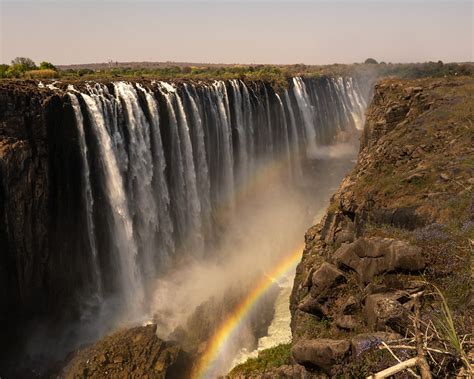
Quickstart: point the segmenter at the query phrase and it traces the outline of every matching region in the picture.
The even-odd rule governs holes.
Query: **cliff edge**
[[[469,77],[410,80],[389,79],[380,81],[375,87],[373,100],[367,111],[357,164],[332,198],[323,221],[307,230],[303,257],[297,269],[291,300],[293,343],[285,358],[288,365],[272,368],[271,359],[265,369],[255,363],[235,368],[230,377],[305,377],[366,377],[404,361],[413,362],[410,370],[439,377],[468,377],[472,372],[472,356],[469,352],[474,308],[471,261],[474,247],[474,79]],[[260,369],[248,371],[252,364]]]

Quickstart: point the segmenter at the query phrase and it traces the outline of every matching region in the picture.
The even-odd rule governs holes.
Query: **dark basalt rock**
[[[64,379],[83,378],[103,378],[107,377],[120,378],[148,378],[153,379],[176,378],[184,378],[189,374],[192,363],[189,356],[184,352],[177,345],[162,341],[156,336],[156,325],[143,326],[120,331],[104,338],[93,345],[76,352],[62,370],[59,377]]]
[[[344,273],[335,266],[331,264],[324,262],[314,273],[312,277],[312,286],[310,292],[312,297],[321,299],[328,295],[328,292],[340,284],[346,281]]]

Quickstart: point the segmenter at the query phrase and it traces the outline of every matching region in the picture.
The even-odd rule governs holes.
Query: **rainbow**
[[[302,245],[286,256],[276,265],[272,272],[261,278],[253,290],[235,307],[231,313],[218,328],[208,343],[206,349],[194,369],[191,377],[194,379],[208,378],[212,378],[212,375],[216,376],[216,366],[221,353],[229,342],[239,329],[245,318],[253,306],[272,285],[275,279],[279,278],[286,274],[297,265],[301,258],[304,246]]]

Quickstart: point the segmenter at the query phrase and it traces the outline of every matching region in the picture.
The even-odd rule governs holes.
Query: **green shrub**
[[[0,78],[3,78],[7,77],[7,72],[9,68],[9,65],[4,64],[0,64]]]
[[[49,62],[44,61],[40,63],[39,68],[41,70],[52,70],[57,71],[57,69],[53,64]]]

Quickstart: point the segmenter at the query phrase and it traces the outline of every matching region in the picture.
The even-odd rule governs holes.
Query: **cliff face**
[[[292,355],[294,360],[305,367],[308,373],[326,372],[331,375],[352,375],[365,376],[397,363],[389,353],[377,350],[382,341],[388,342],[413,333],[413,320],[416,294],[424,293],[420,316],[426,323],[439,317],[440,300],[433,292],[432,283],[441,289],[451,307],[460,337],[469,332],[474,309],[470,263],[474,233],[474,205],[473,198],[474,176],[474,104],[473,100],[474,82],[472,78],[412,80],[411,81],[385,80],[376,85],[373,100],[368,109],[357,165],[343,181],[321,223],[309,229],[305,237],[306,245],[302,261],[298,266],[291,301],[293,341]],[[436,366],[440,356],[435,356],[428,364],[449,376],[459,370],[459,361],[445,361],[440,367]],[[402,359],[407,359],[417,354],[412,350],[406,349],[400,352]]]
[[[47,156],[47,145],[45,121],[45,114],[42,103],[43,99],[39,92],[33,95],[11,87],[3,90],[0,95],[1,135],[0,149],[1,169],[1,199],[0,203],[2,219],[0,230],[2,253],[0,259],[0,276],[3,301],[0,305],[0,314],[2,319],[8,317],[9,310],[16,309],[22,304],[28,303],[28,299],[34,298],[35,289],[41,286],[41,281],[34,283],[35,279],[44,275],[32,267],[33,259],[43,260],[47,254],[47,239],[46,224],[36,222],[47,217],[47,183],[48,179]]]
[[[81,235],[82,210],[79,174],[81,166],[73,115],[64,98],[38,88],[36,83],[15,83],[1,82],[0,89],[0,214],[2,218],[0,226],[0,320],[5,343],[0,348],[5,350],[0,356],[8,360],[6,350],[14,355],[17,347],[21,348],[22,342],[17,334],[20,324],[24,334],[31,322],[49,318],[50,323],[47,327],[56,328],[61,322],[61,318],[68,320],[75,317],[77,297],[87,278],[82,257],[84,246]]]

